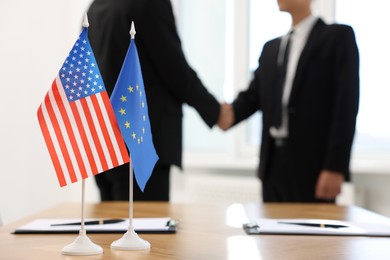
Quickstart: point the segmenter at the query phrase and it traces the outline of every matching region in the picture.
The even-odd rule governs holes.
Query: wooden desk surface
[[[0,259],[38,259],[42,260],[69,259],[200,259],[239,259],[243,260],[254,259],[333,259],[365,259],[390,259],[390,238],[368,237],[307,236],[261,235],[246,235],[241,226],[245,214],[244,208],[241,204],[225,205],[173,204],[154,202],[136,202],[134,206],[134,217],[158,217],[169,216],[180,220],[179,231],[175,234],[140,234],[141,237],[151,243],[151,251],[119,251],[110,249],[110,244],[122,236],[121,234],[88,234],[89,238],[95,243],[103,247],[104,253],[99,255],[76,257],[61,255],[61,249],[73,241],[78,236],[74,234],[32,235],[17,235],[9,234],[16,228],[36,218],[77,218],[80,214],[80,205],[76,203],[63,204],[27,218],[0,228]],[[252,217],[287,218],[321,218],[352,221],[386,221],[384,217],[358,207],[341,207],[333,205],[315,204],[263,204],[261,205],[246,205],[246,211]],[[111,203],[86,204],[86,217],[119,218],[128,218],[128,203],[115,202]]]

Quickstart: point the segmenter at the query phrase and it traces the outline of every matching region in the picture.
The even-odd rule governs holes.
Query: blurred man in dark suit
[[[263,185],[263,199],[267,202],[334,202],[341,189],[342,183],[350,179],[349,163],[358,109],[359,95],[359,56],[353,30],[350,26],[335,24],[325,24],[323,20],[313,16],[311,10],[311,0],[278,0],[279,9],[290,14],[292,18],[292,28],[286,35],[270,41],[265,44],[259,60],[259,65],[247,90],[240,93],[232,105],[236,124],[247,118],[260,109],[263,115],[263,127],[259,169],[258,173]],[[227,129],[232,125],[226,124],[221,127]]]
[[[184,56],[176,27],[170,0],[95,0],[87,11],[90,24],[89,35],[91,44],[108,92],[110,95],[114,87],[130,42],[130,37],[129,33],[131,22],[134,21],[137,34],[135,38],[139,55],[147,98],[154,144],[159,158],[152,175],[143,194],[135,183],[134,187],[134,200],[156,200],[169,201],[169,186],[170,166],[175,165],[181,167],[182,159],[182,106],[184,102],[195,109],[210,128],[218,122],[220,111],[220,104],[205,88],[195,72],[189,65]],[[96,176],[96,181],[99,188],[102,200],[129,200],[129,165],[127,164]]]

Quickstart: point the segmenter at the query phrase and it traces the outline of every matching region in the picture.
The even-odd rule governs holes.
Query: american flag
[[[38,118],[43,135],[61,187],[78,181],[123,164],[129,162],[129,155],[117,124],[113,110],[88,39],[88,29],[84,28],[68,56],[45,97],[38,109]]]

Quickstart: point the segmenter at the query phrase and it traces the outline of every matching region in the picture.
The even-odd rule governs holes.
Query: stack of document
[[[81,227],[80,219],[37,219],[16,229],[13,234],[48,234],[53,233],[57,234],[62,233],[78,233]],[[177,221],[167,217],[162,218],[137,218],[133,219],[133,225],[136,233],[175,233],[177,228]],[[123,233],[127,231],[129,226],[129,219],[86,219],[84,223],[85,230],[89,233]]]
[[[383,236],[387,237],[390,236],[390,221],[385,223],[361,223],[321,219],[280,219],[260,218],[250,223],[244,224],[243,229],[249,234],[279,234],[309,235],[333,235],[348,236]]]

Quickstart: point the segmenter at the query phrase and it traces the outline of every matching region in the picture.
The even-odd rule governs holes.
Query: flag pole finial
[[[83,22],[83,27],[88,28],[89,27],[88,16],[87,18],[87,14],[85,11]]]
[[[130,34],[131,35],[131,39],[134,39],[135,38],[135,34],[136,34],[134,22],[132,21],[131,25]]]

